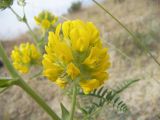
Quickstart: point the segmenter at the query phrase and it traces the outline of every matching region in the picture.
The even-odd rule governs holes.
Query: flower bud
[[[48,29],[54,25],[58,20],[58,17],[53,15],[52,13],[46,10],[45,10],[40,13],[39,14],[39,15],[34,17],[35,21],[36,21],[37,25],[41,26],[42,29]]]

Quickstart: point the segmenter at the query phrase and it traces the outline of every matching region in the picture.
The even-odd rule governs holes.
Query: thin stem
[[[8,8],[15,14],[19,21],[20,20],[22,19],[21,16],[18,15],[14,10],[15,9],[13,9],[10,7]]]
[[[118,23],[119,23],[119,25],[123,27],[139,44],[141,40],[136,36],[124,25],[123,24],[122,22],[121,22],[114,16],[105,8],[99,3],[95,0],[92,0],[93,2],[103,10],[109,15]],[[143,49],[144,49],[146,53],[148,53],[151,58],[160,66],[160,64],[158,60],[154,57],[150,51],[145,45],[146,44],[140,44]]]
[[[108,42],[105,44],[107,44],[117,51],[118,52],[123,56],[127,58],[128,60],[132,61],[132,58],[131,58],[118,48],[116,47],[112,44]]]
[[[4,64],[8,70],[10,74],[13,78],[17,78],[18,79],[20,77],[16,71],[13,66],[10,62],[8,57],[7,56],[1,43],[0,41],[0,57],[1,57]]]
[[[30,33],[33,38],[35,44],[36,44],[40,51],[41,51],[41,48],[39,47],[38,40],[37,36],[35,34],[31,28],[29,24],[27,18],[26,20],[25,10],[24,12],[24,8],[23,6],[23,11],[24,17],[23,18],[19,15],[17,14],[15,10],[11,7],[9,7],[12,12],[18,19],[19,20],[24,23],[27,27]]]
[[[73,120],[74,115],[76,106],[76,101],[77,91],[77,87],[78,86],[74,85],[72,99],[72,105],[71,109],[70,116],[69,120]]]
[[[10,63],[9,59],[6,54],[3,47],[2,46],[0,41],[0,58],[1,56],[3,63],[4,61],[4,64],[8,70],[10,74],[12,77],[17,79],[17,83],[16,84],[20,87],[34,99],[37,103],[38,104],[51,116],[53,120],[60,120],[60,119],[56,113],[52,110],[40,96],[33,90],[28,85],[23,79],[17,72],[14,68],[12,64]]]
[[[30,33],[31,34],[33,38],[35,43],[38,44],[38,38],[37,37],[32,30],[27,20],[24,21],[24,22],[28,28]]]

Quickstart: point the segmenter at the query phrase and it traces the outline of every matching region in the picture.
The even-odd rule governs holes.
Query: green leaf
[[[0,9],[3,10],[9,7],[13,4],[13,0],[0,0]]]
[[[90,102],[90,105],[86,105],[88,106],[84,108],[86,109],[81,109],[83,113],[89,116],[89,117],[93,117],[89,115],[93,114],[97,109],[104,107],[103,106],[106,104],[112,104],[114,108],[115,108],[119,111],[124,112],[130,111],[129,110],[126,104],[127,103],[125,103],[120,99],[119,94],[122,92],[134,83],[139,81],[139,79],[134,79],[132,80],[127,80],[124,82],[123,82],[114,89],[110,89],[102,87],[98,89],[96,89],[90,93],[86,95],[82,92],[79,93],[79,95],[82,95],[94,97],[98,99],[98,101]]]
[[[123,82],[119,85],[117,86],[115,90],[114,90],[116,94],[118,94],[122,92],[127,88],[133,84],[134,83],[138,82],[140,79],[133,79],[131,80],[127,80]]]
[[[3,88],[11,86],[15,84],[17,80],[17,79],[4,78],[0,78],[0,88]]]
[[[41,69],[40,71],[34,74],[29,78],[30,80],[35,78],[41,76],[43,71]]]
[[[9,82],[11,81],[6,80],[0,80],[0,88],[3,88],[11,85],[10,84]]]
[[[61,102],[61,106],[62,116],[62,120],[69,120],[69,112]]]

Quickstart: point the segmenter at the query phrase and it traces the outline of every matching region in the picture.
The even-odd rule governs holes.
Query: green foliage
[[[128,80],[117,86],[116,89],[112,90],[107,88],[102,87],[98,89],[97,89],[90,93],[86,95],[82,92],[79,94],[81,95],[94,97],[98,99],[99,100],[95,102],[91,102],[90,105],[85,108],[81,108],[82,112],[88,116],[89,119],[90,117],[90,115],[96,113],[96,110],[97,112],[99,108],[100,109],[106,104],[112,104],[114,108],[115,108],[119,111],[124,112],[128,111],[128,107],[127,107],[126,103],[123,102],[120,98],[118,94],[122,92],[126,89],[131,85],[134,83],[139,81],[139,79],[136,79],[132,80]]]
[[[68,120],[69,118],[69,112],[61,102],[61,106],[62,116],[62,120]]]
[[[134,83],[139,81],[141,79],[134,79],[132,80],[127,80],[122,83],[115,88],[117,89],[114,89],[115,93],[118,94],[122,92],[124,91],[122,90],[124,90]]]
[[[15,82],[15,80],[8,78],[0,78],[0,88],[2,88],[10,86],[14,84]]]
[[[1,0],[0,3],[0,9],[3,10],[9,7],[13,4],[13,0]]]
[[[127,105],[122,101],[121,101],[119,96],[112,90],[105,88],[101,87],[100,89],[97,89],[92,92],[86,96],[90,96],[98,98],[98,102],[92,102],[90,106],[88,106],[84,109],[82,109],[84,113],[89,115],[90,114],[91,114],[97,110],[98,108],[102,108],[105,104],[105,103],[110,104],[110,103],[114,105],[112,106],[118,108],[116,109],[124,112],[126,112],[128,110]],[[81,95],[84,95],[82,92]]]
[[[82,2],[78,1],[79,2],[73,2],[71,6],[68,10],[69,13],[71,13],[79,11],[82,7]]]
[[[3,92],[11,86],[15,84],[17,80],[16,79],[4,78],[0,78],[0,93],[2,93]]]

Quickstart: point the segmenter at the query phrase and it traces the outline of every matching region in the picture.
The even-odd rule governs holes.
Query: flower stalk
[[[60,120],[60,119],[56,113],[51,109],[39,95],[29,86],[28,85],[23,79],[17,72],[14,68],[12,64],[10,62],[8,57],[7,56],[1,43],[0,44],[0,56],[2,59],[4,63],[4,64],[8,70],[10,74],[13,78],[13,79],[16,78],[17,80],[18,81],[14,84],[17,85],[22,88],[25,92],[33,98],[37,103],[38,104],[51,116],[53,120]]]
[[[73,120],[74,115],[76,106],[77,99],[76,101],[77,91],[77,86],[75,84],[73,88],[72,102],[71,110],[69,120]]]

